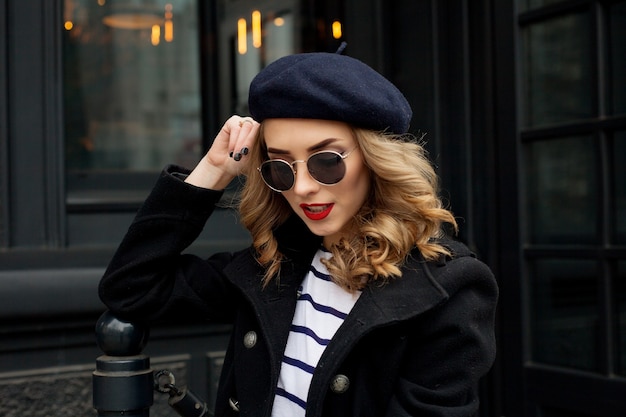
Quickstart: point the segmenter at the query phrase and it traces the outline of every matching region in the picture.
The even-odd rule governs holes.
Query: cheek
[[[347,195],[351,195],[356,205],[360,208],[365,202],[370,192],[371,184],[369,171],[364,166],[359,170],[354,172],[354,174],[347,178],[345,190]]]

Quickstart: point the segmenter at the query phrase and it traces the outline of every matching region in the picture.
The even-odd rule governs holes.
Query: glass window
[[[553,4],[558,3],[564,1],[562,0],[523,0],[519,2],[521,11],[526,11],[530,9],[534,9],[539,8]]]
[[[533,24],[523,30],[525,74],[524,74],[525,124],[530,127],[576,120],[589,117],[593,114],[594,104],[593,84],[591,78],[591,66],[592,62],[590,40],[591,39],[589,13],[577,13]]]
[[[626,42],[623,40],[626,39],[626,2],[623,1],[616,4],[611,5],[609,10],[610,22],[610,63],[612,86],[611,91],[613,92],[612,101],[613,113],[626,113],[626,77],[623,75],[626,74]]]
[[[232,113],[248,114],[247,104],[249,84],[254,76],[264,67],[280,57],[298,52],[302,48],[301,35],[303,15],[299,13],[299,2],[295,0],[267,1],[244,1],[236,2],[220,0],[220,8],[223,12],[220,20],[219,33],[219,45],[220,65],[219,69],[220,85],[220,118],[225,119]]]
[[[614,287],[615,287],[614,291],[616,299],[617,329],[618,335],[616,339],[618,342],[618,371],[620,375],[626,376],[626,261],[620,261],[618,264],[618,272]]]
[[[552,260],[538,260],[530,263],[531,283],[531,303],[530,307],[531,327],[532,359],[537,362],[586,370],[597,370],[597,355],[596,336],[599,332],[598,321],[597,271],[595,261],[583,260],[550,259]]]
[[[620,244],[626,244],[626,132],[622,131],[614,134],[613,165],[614,191],[614,208],[613,213],[615,224],[615,235],[614,240]]]
[[[528,143],[526,155],[526,200],[529,223],[529,238],[532,243],[589,243],[597,240],[597,201],[598,185],[594,143],[591,137],[575,137]]]
[[[235,59],[234,66],[234,71],[236,75],[236,98],[235,111],[240,114],[247,113],[247,106],[249,85],[256,74],[268,64],[283,56],[295,53],[294,36],[294,19],[292,11],[284,11],[280,14],[271,13],[269,17],[264,17],[259,10],[253,10],[249,19],[240,18],[238,22],[250,22],[244,44],[240,43],[239,34],[235,40],[233,46]],[[257,41],[255,34],[256,24],[253,23],[258,19],[262,31]]]
[[[199,75],[198,10],[197,0],[129,0],[125,1],[87,0],[64,0],[64,41],[63,48],[66,166],[69,173],[143,172],[160,170],[166,163],[175,163],[192,168],[201,155],[201,96]]]

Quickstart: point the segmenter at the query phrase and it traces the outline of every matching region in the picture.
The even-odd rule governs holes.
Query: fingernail
[[[241,152],[243,155],[247,155],[249,151],[250,150],[246,147],[243,147],[241,151]]]
[[[230,156],[232,159],[233,155],[233,151],[232,150],[229,154],[229,158]]]
[[[234,154],[234,157],[233,157],[235,161],[240,161],[241,159],[241,154],[239,153]]]

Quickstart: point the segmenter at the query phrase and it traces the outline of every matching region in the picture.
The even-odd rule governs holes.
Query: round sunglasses
[[[353,149],[344,154],[334,151],[325,150],[311,154],[306,160],[296,160],[291,163],[282,159],[271,159],[264,162],[257,168],[260,173],[263,180],[268,187],[275,191],[280,192],[288,191],[294,186],[296,173],[295,166],[296,163],[306,163],[307,168],[312,178],[317,182],[323,185],[332,185],[336,184],[343,179],[346,171],[346,166],[344,161],[356,148]]]

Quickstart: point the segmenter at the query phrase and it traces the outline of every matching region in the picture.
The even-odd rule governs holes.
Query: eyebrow
[[[328,138],[306,149],[309,153],[323,148],[339,140],[338,138]],[[267,152],[269,153],[281,155],[289,155],[291,151],[274,148],[267,148]]]

